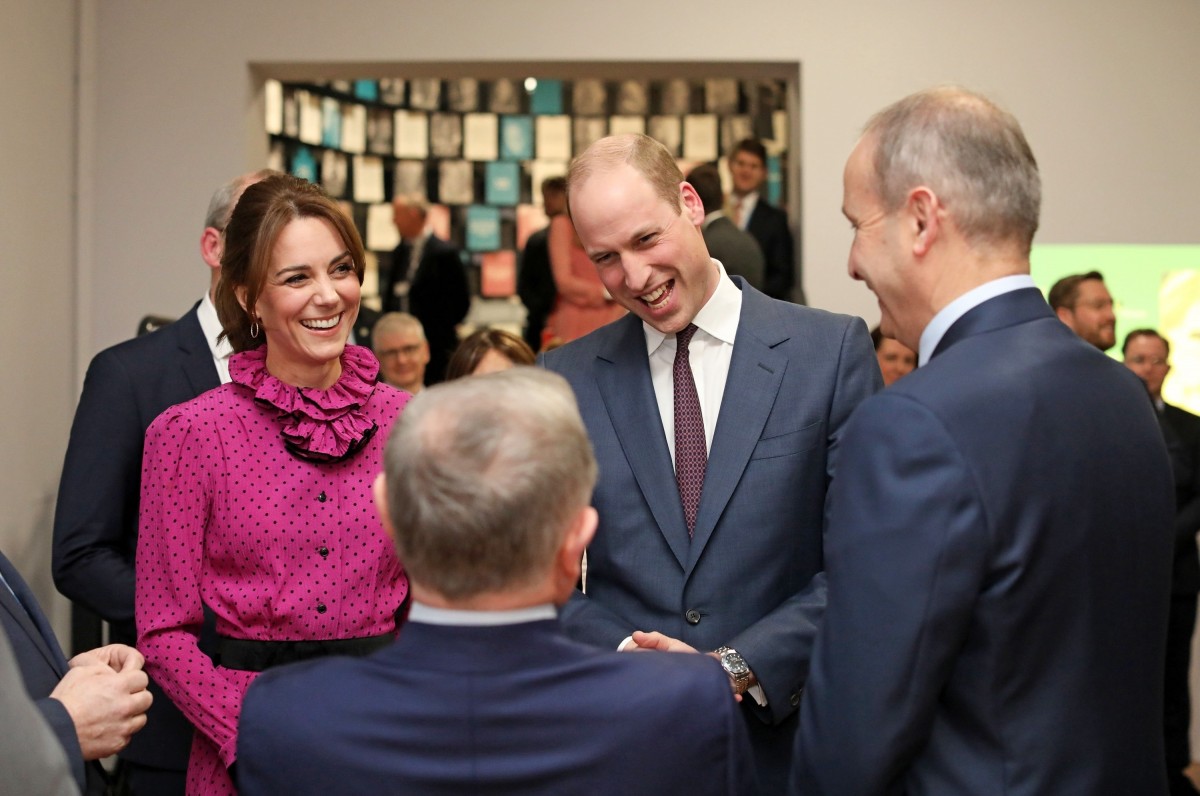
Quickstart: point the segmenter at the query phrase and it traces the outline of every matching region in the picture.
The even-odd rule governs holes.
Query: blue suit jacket
[[[194,307],[180,319],[151,334],[126,341],[96,354],[89,367],[72,427],[63,470],[54,521],[53,574],[58,591],[111,623],[112,641],[134,645],[134,571],[143,445],[146,428],[162,411],[219,385],[219,377]],[[174,770],[186,769],[193,728],[156,685],[151,683],[154,698],[145,731],[136,734],[121,756],[142,764]]]
[[[859,402],[879,389],[881,379],[863,321],[770,299],[734,277],[744,300],[726,387],[712,443],[694,535],[689,542],[671,460],[652,387],[642,322],[632,314],[544,356],[545,366],[564,375],[572,384],[599,463],[600,477],[593,499],[601,523],[588,552],[587,595],[576,594],[561,615],[570,636],[613,650],[634,629],[662,631],[703,651],[728,645],[741,652],[768,695],[767,711],[743,701],[744,712],[759,714],[748,722],[764,789],[779,792],[786,780],[795,726],[794,715],[807,673],[812,642],[825,605],[822,541],[827,486],[835,468],[843,424]]]
[[[316,793],[527,794],[749,794],[753,788],[749,748],[723,672],[710,657],[659,654],[623,655],[578,644],[563,637],[555,620],[496,627],[450,627],[407,623],[395,644],[364,659],[334,658],[267,671],[248,690],[241,714],[238,747],[238,787],[243,796]]]
[[[826,537],[828,604],[802,709],[794,792],[803,794],[1165,794],[1161,719],[1163,663],[1171,557],[1174,496],[1168,459],[1145,389],[1130,371],[1080,340],[1056,319],[1037,289],[1023,289],[985,301],[953,324],[928,364],[864,404],[846,427],[839,470],[830,490],[831,515]]]
[[[49,696],[67,671],[68,664],[54,633],[36,598],[23,578],[5,555],[0,551],[0,573],[12,591],[0,584],[0,621],[10,642],[27,691],[62,746],[79,789],[88,794],[103,794],[105,777],[98,763],[85,763],[72,720],[63,704]]]

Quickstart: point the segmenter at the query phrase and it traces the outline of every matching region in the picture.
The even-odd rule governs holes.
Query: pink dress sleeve
[[[204,618],[201,592],[206,528],[214,489],[213,473],[222,465],[211,428],[205,434],[202,419],[176,406],[157,418],[147,430],[142,474],[139,533],[136,557],[136,587],[135,614],[138,631],[138,648],[145,656],[149,673],[199,731],[213,742],[227,767],[235,761],[236,727],[241,708],[242,690],[220,674],[209,657],[198,648],[198,636]]]

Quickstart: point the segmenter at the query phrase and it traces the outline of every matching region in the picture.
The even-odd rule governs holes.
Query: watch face
[[[724,653],[722,656],[722,664],[727,670],[736,675],[741,675],[749,672],[748,667],[742,658],[737,653]]]

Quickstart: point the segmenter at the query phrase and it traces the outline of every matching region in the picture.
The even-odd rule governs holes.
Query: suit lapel
[[[47,619],[41,611],[36,599],[22,578],[6,557],[0,554],[0,571],[11,590],[0,584],[0,604],[33,642],[50,666],[61,676],[67,671],[67,661],[53,634]]]
[[[771,308],[765,297],[739,280],[735,282],[742,288],[743,303],[728,376],[708,462],[697,520],[685,570],[689,572],[695,565],[725,509],[760,438],[777,396],[788,361],[787,356],[773,349],[790,337],[781,327],[771,322]]]
[[[618,332],[610,338],[607,347],[598,352],[595,372],[599,391],[632,472],[659,528],[681,566],[685,566],[690,554],[685,521],[651,378],[642,323],[635,315],[629,314],[619,322]]]
[[[181,352],[180,365],[195,397],[220,385],[220,381],[209,345],[205,338],[195,308],[184,316],[175,324],[179,348]]]

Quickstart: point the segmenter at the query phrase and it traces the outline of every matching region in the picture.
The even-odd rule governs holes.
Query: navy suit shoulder
[[[239,739],[239,791],[244,794],[355,792],[416,792],[432,794],[577,794],[632,793],[747,794],[753,790],[746,739],[729,694],[728,678],[710,657],[624,654],[599,651],[563,638],[553,620],[507,627],[455,628],[409,623],[395,644],[365,659],[329,659],[264,673],[249,690],[242,710]]]
[[[832,482],[826,547],[828,606],[802,711],[794,793],[1067,793],[1116,794],[1165,792],[1160,711],[1171,505],[1165,452],[1143,387],[1127,369],[1080,340],[1055,318],[1036,289],[1005,294],[980,305],[953,325],[928,364],[860,406],[844,432],[840,473]]]

